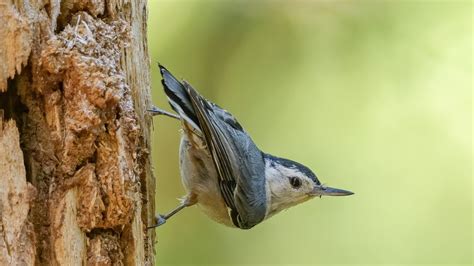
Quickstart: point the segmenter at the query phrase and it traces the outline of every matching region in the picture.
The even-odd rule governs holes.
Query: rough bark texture
[[[154,214],[154,182],[151,171],[149,153],[149,126],[151,121],[145,110],[150,105],[148,57],[146,43],[146,2],[142,0],[49,0],[36,0],[22,1],[0,0],[0,137],[0,265],[138,265],[153,264],[153,234],[145,229],[152,221]]]

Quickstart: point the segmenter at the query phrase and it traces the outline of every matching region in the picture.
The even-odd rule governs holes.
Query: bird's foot
[[[166,219],[164,215],[158,214],[156,216],[156,224],[151,226],[147,227],[147,229],[153,229],[162,225],[166,223]]]
[[[180,120],[181,119],[180,116],[177,115],[159,108],[155,106],[152,106],[151,108],[147,110],[147,111],[151,113],[152,116],[161,115],[163,115]]]
[[[156,215],[156,224],[149,227],[146,229],[150,229],[155,228],[162,225],[169,219],[177,213],[181,211],[183,209],[189,206],[191,206],[189,201],[184,201],[186,202],[183,202],[178,206],[167,214],[163,215],[159,214]],[[189,198],[190,201],[191,200],[195,199],[195,195],[194,197],[186,197]],[[192,203],[193,204],[196,202]]]

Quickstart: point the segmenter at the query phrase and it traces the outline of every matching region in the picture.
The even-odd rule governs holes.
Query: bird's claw
[[[152,226],[147,227],[147,229],[152,229],[160,226],[166,223],[166,219],[163,215],[159,214],[157,214],[156,217],[156,224]]]

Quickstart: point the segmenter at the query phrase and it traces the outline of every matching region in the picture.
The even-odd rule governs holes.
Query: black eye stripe
[[[293,188],[297,188],[301,187],[302,183],[301,179],[297,177],[291,177],[290,176],[289,181]]]

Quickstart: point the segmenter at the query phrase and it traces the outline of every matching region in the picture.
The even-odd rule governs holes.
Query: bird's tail
[[[193,127],[200,130],[198,118],[197,118],[189,95],[187,90],[183,84],[179,81],[163,66],[159,65],[161,76],[162,74],[162,83],[169,102],[171,106],[180,116],[183,119],[187,122]]]

